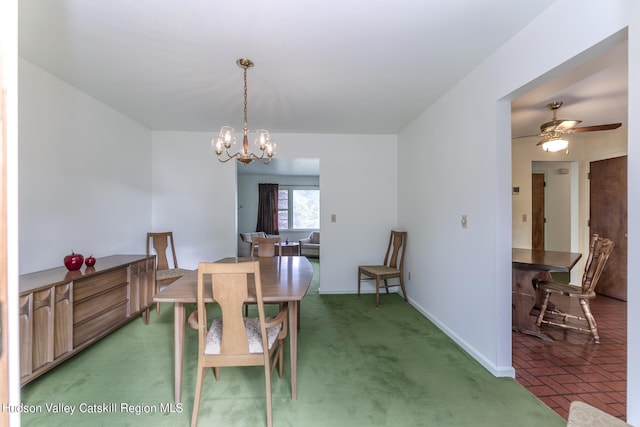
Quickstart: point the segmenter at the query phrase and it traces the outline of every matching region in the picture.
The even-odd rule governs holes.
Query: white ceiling
[[[556,101],[563,101],[563,105],[557,112],[558,119],[574,119],[583,121],[577,127],[590,126],[613,123],[620,123],[627,127],[628,45],[627,40],[619,42],[599,55],[583,62],[557,77],[539,85],[531,91],[512,101],[512,136],[519,137],[540,133],[539,125],[550,120],[553,112],[546,108],[547,104]]]
[[[271,132],[395,134],[553,2],[549,0],[526,1],[494,0],[327,0],[315,2],[295,0],[19,0],[19,55],[153,130],[217,131],[222,124],[242,128],[242,70],[234,63],[238,57],[249,57],[257,65],[248,71],[249,100],[248,119],[250,128],[268,128]],[[582,119],[585,126],[626,120],[626,45],[622,64],[619,56],[587,65],[580,71],[546,84],[513,102],[513,136],[533,134],[552,115],[543,105],[557,99],[565,101],[560,117]],[[619,111],[624,96],[624,113]]]
[[[257,64],[248,73],[249,97],[249,128],[265,128],[273,132],[395,134],[483,60],[549,6],[554,0],[521,1],[505,0],[335,0],[312,1],[287,0],[19,0],[19,55],[154,130],[212,131],[227,123],[242,128],[242,70],[235,64],[236,58],[247,57]]]

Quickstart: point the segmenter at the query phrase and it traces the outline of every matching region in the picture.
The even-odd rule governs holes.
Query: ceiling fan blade
[[[621,125],[621,123],[613,123],[611,124],[598,125],[592,126],[588,126],[576,128],[574,128],[568,131],[568,133],[576,133],[587,132],[607,130],[611,130],[619,128]]]
[[[530,138],[531,137],[538,137],[542,136],[541,134],[537,133],[538,134],[527,135],[515,137],[512,137],[512,139]]]

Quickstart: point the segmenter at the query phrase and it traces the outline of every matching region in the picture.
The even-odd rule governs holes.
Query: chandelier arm
[[[221,155],[218,155],[218,160],[223,163],[229,162],[228,161],[233,159],[235,157],[230,156],[227,152],[227,158],[225,159],[222,158]]]

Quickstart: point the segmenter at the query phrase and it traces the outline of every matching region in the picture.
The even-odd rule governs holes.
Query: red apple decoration
[[[84,259],[84,258],[81,254],[77,254],[72,251],[72,253],[71,254],[64,257],[64,263],[66,267],[69,271],[75,271],[79,270],[82,266]]]
[[[85,263],[87,267],[92,267],[94,266],[96,262],[96,258],[91,255],[85,259]]]

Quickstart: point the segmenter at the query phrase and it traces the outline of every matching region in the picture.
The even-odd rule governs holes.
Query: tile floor
[[[599,408],[623,420],[626,420],[626,302],[603,296],[599,296],[591,302],[591,309],[597,323],[600,337],[600,344],[593,343],[591,334],[544,325],[541,330],[554,340],[546,341],[539,338],[514,332],[512,340],[513,352],[513,365],[516,371],[516,380],[566,420],[571,400],[581,400]],[[582,312],[577,304],[566,306],[568,302],[551,298],[556,304],[572,313]]]

